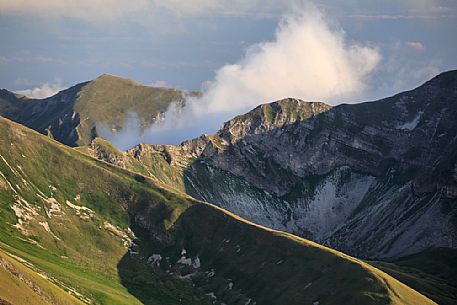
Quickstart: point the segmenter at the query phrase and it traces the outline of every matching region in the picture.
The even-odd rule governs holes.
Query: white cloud
[[[425,50],[425,49],[424,45],[420,42],[414,41],[408,41],[410,42],[406,42],[406,46],[417,51],[421,51]]]
[[[250,47],[242,59],[234,64],[224,66],[217,71],[214,80],[206,84],[202,98],[189,100],[184,109],[172,107],[166,112],[164,121],[154,124],[142,135],[131,135],[131,138],[137,138],[148,143],[158,143],[163,142],[174,143],[199,135],[204,132],[214,132],[219,124],[235,115],[248,110],[260,104],[288,97],[295,97],[307,100],[322,100],[333,103],[337,103],[345,99],[362,93],[366,87],[366,81],[380,60],[380,55],[376,48],[353,42],[348,42],[342,29],[331,27],[320,12],[312,5],[292,15],[285,16],[278,26],[274,40],[257,44]],[[111,136],[110,140],[117,141]]]
[[[121,149],[126,149],[130,148],[139,143],[142,142],[142,134],[140,126],[141,125],[140,120],[137,113],[127,113],[126,120],[122,130],[115,132],[109,128],[106,124],[100,123],[96,123],[96,128],[99,135],[104,138],[109,139],[112,144]]]
[[[374,68],[380,60],[379,52],[374,48],[355,43],[348,43],[345,39],[345,35],[342,29],[332,29],[327,23],[321,13],[311,6],[307,6],[306,10],[302,14],[285,17],[277,29],[275,40],[252,46],[237,64],[227,65],[218,70],[214,81],[210,83],[201,102],[208,112],[214,112],[240,110],[255,106],[260,103],[268,102],[290,96],[311,100],[323,100],[335,102],[340,99],[357,93],[365,89],[364,79]]]
[[[76,1],[72,0],[0,0],[0,13],[5,14],[30,15],[48,17],[70,17],[90,21],[102,22],[105,21],[112,21],[129,16],[134,16],[135,20],[140,21],[146,21],[140,19],[153,19],[153,16],[159,13],[168,12],[177,16],[192,15],[211,12],[221,14],[251,10],[260,3],[263,4],[256,8],[262,11],[262,6],[269,7],[276,1],[268,0],[262,1],[262,3],[258,0],[236,0],[232,1],[216,0],[188,0],[186,1],[176,0],[80,0]]]
[[[6,14],[33,15],[47,17],[71,17],[85,20],[98,21],[114,20],[133,12],[139,12],[150,7],[149,1],[145,0],[132,0],[128,1],[118,0],[80,0],[76,1],[70,0],[42,0],[38,1],[32,0],[0,0],[0,12]]]
[[[55,95],[55,94],[64,89],[65,89],[60,82],[56,82],[58,83],[46,83],[38,87],[36,87],[32,89],[18,90],[14,92],[20,94],[21,94],[31,98],[40,99],[41,99]]]

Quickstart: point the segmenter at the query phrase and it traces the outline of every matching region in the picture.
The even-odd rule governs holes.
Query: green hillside
[[[135,297],[128,293],[127,289],[120,284],[117,265],[127,251],[133,235],[128,229],[130,222],[126,204],[147,204],[151,210],[157,210],[157,226],[162,227],[171,223],[172,219],[190,204],[186,199],[161,190],[155,190],[135,180],[137,175],[112,171],[107,166],[103,167],[98,166],[99,162],[86,157],[69,148],[11,122],[1,118],[0,161],[0,169],[2,173],[0,199],[1,203],[0,248],[23,259],[66,287],[73,289],[83,296],[83,300],[88,299],[104,304],[139,304]],[[176,288],[162,288],[176,300],[186,293],[186,283],[176,282]],[[171,304],[177,301],[165,299]]]
[[[292,235],[263,228],[211,205],[196,201],[185,195],[161,187],[152,180],[101,161],[93,159],[11,121],[0,117],[0,238],[1,262],[8,260],[19,272],[0,263],[0,298],[12,304],[25,304],[38,298],[44,303],[61,304],[82,302],[96,304],[344,304],[435,304],[430,300],[370,265],[348,256]],[[22,299],[10,296],[15,281],[14,290]]]

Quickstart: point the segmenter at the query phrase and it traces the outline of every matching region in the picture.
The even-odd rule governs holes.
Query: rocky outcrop
[[[297,99],[291,98],[287,98],[282,100],[268,104],[264,104],[257,107],[253,110],[246,114],[238,116],[224,124],[218,134],[223,139],[232,144],[234,144],[245,137],[257,134],[263,134],[276,129],[285,127],[300,121],[304,121],[329,110],[331,106],[321,102],[307,102]]]
[[[88,151],[91,156],[96,158],[124,168],[126,167],[126,158],[125,153],[119,150],[115,147],[109,142],[101,138],[98,137],[91,141],[90,145],[88,145]]]

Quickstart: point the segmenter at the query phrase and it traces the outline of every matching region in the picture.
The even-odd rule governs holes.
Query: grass
[[[0,251],[0,295],[3,300],[17,305],[40,304],[59,304],[63,305],[76,304],[82,304],[84,303],[66,292],[61,288],[31,269],[18,262],[13,258],[4,252]]]
[[[194,205],[185,211],[173,230],[179,245],[192,255],[198,255],[206,269],[216,269],[216,277],[225,284],[210,286],[214,283],[202,283],[202,287],[210,287],[223,295],[227,294],[226,302],[232,296],[223,289],[228,286],[227,279],[234,283],[234,288],[245,296],[251,298],[260,304],[312,304],[317,301],[322,304],[434,304],[406,286],[367,264],[341,253],[289,234],[268,229],[248,222],[234,215],[213,206],[203,205]],[[165,255],[179,254],[173,248]]]
[[[4,187],[0,192],[0,210],[1,214],[0,232],[1,248],[23,258],[41,270],[45,270],[64,284],[75,288],[87,297],[101,304],[131,304],[140,303],[121,284],[119,279],[117,265],[127,251],[122,239],[103,227],[105,222],[124,229],[130,226],[130,220],[126,208],[127,201],[146,206],[158,216],[154,223],[160,227],[169,226],[179,215],[179,211],[189,205],[184,199],[175,198],[173,194],[163,194],[134,179],[134,175],[87,157],[75,151],[20,126],[1,119],[0,126],[2,133],[0,140],[0,153],[6,161],[0,160],[0,169],[7,181],[2,177]],[[17,195],[33,206],[37,213],[27,224],[28,237],[11,226],[18,222],[11,207]],[[65,204],[66,200],[70,201],[75,205],[86,207],[94,211],[95,216],[88,219],[81,219],[74,210]],[[45,211],[50,209],[49,203],[40,198],[56,198],[63,213],[49,217]],[[46,231],[40,222],[47,222],[51,231],[58,239]],[[17,194],[8,187],[8,183],[12,185]],[[168,207],[167,200],[174,200]]]
[[[391,262],[370,262],[375,266],[420,292],[441,305],[449,305],[457,303],[457,262],[455,258],[457,257],[457,251],[453,249],[444,248],[428,249],[427,251],[397,259]]]

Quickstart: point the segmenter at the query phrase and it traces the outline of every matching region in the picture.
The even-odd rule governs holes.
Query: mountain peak
[[[262,132],[292,124],[296,122],[308,119],[320,113],[325,112],[332,108],[331,106],[322,102],[309,102],[294,98],[286,98],[274,102],[260,105],[255,108],[246,114],[240,115],[229,121],[224,124],[219,133],[221,137],[228,138],[235,140],[249,134]]]
[[[263,104],[258,107],[264,111],[269,111],[271,115],[277,118],[279,116],[287,118],[290,120],[301,120],[306,119],[316,114],[330,109],[331,106],[323,102],[313,102],[305,101],[300,99],[288,97],[274,102],[270,103]]]
[[[122,83],[134,85],[142,85],[142,84],[134,80],[128,79],[129,78],[124,78],[119,76],[107,73],[104,73],[92,81],[94,83],[102,83],[100,82],[107,83]]]

